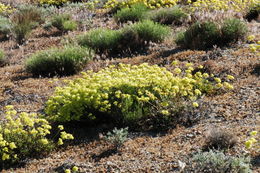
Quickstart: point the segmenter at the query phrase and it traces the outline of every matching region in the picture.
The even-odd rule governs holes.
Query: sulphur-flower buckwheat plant
[[[55,143],[50,139],[48,137],[52,128],[48,121],[46,119],[40,118],[37,114],[31,113],[31,114],[23,112],[21,113],[17,113],[12,105],[9,105],[5,107],[6,110],[4,118],[0,123],[0,163],[10,163],[15,162],[38,153],[47,152],[55,147]],[[62,131],[61,136],[62,139],[73,139],[72,135]],[[63,125],[58,127],[63,130]]]
[[[84,73],[82,77],[69,82],[67,86],[63,87],[57,87],[54,95],[47,102],[47,106],[45,110],[47,117],[51,120],[63,122],[74,120],[80,120],[84,118],[90,121],[106,118],[118,122],[133,125],[137,120],[148,118],[151,113],[156,117],[158,114],[167,116],[184,106],[199,107],[199,103],[194,102],[202,95],[217,89],[216,82],[211,82],[203,76],[210,76],[199,72],[192,74],[192,67],[186,67],[190,70],[188,73],[178,68],[173,69],[173,73],[166,69],[155,65],[150,66],[149,64],[134,65],[121,64],[117,67],[113,66],[103,69],[96,73],[91,71]]]
[[[259,131],[251,131],[250,133],[250,137],[245,143],[246,150],[247,148],[250,152],[255,153],[259,153],[260,151],[260,136],[258,132]]]

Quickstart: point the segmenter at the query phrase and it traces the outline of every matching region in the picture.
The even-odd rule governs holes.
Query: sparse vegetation
[[[105,140],[110,143],[117,149],[122,146],[125,141],[127,140],[128,132],[128,128],[122,128],[120,129],[114,128],[112,132],[108,132],[104,137],[104,141]]]
[[[195,168],[196,172],[218,173],[227,172],[251,173],[252,171],[250,168],[250,158],[241,156],[242,157],[235,157],[226,155],[223,153],[219,151],[214,151],[212,150],[208,152],[201,152],[193,156],[193,161],[196,165]]]
[[[1,16],[0,17],[0,40],[4,40],[8,38],[9,38],[12,27],[12,25],[8,18]]]

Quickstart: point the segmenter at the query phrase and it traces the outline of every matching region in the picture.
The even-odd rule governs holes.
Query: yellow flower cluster
[[[248,41],[252,43],[253,44],[249,44],[251,45],[249,46],[251,51],[254,53],[256,53],[259,57],[260,55],[260,40],[257,41],[255,40],[255,36],[253,35],[249,35],[247,39]]]
[[[38,0],[40,4],[56,5],[60,5],[68,2],[71,0]]]
[[[239,12],[246,10],[251,7],[255,5],[255,4],[259,4],[260,2],[259,0],[198,0],[194,2],[189,1],[191,8],[192,11],[197,10],[209,10],[207,11],[216,10],[233,10]]]
[[[245,146],[248,150],[249,149],[253,148],[256,153],[258,153],[260,150],[260,142],[259,138],[260,136],[257,131],[252,131],[250,134],[250,139],[245,142]]]
[[[192,74],[193,69],[192,64],[184,71],[179,68],[173,69],[173,73],[166,69],[155,65],[151,66],[147,64],[133,65],[119,64],[119,67],[111,66],[96,73],[89,71],[87,73],[83,73],[83,77],[69,82],[67,87],[57,87],[54,95],[47,102],[46,112],[50,119],[61,121],[79,120],[83,115],[87,118],[96,118],[94,113],[101,112],[114,116],[122,117],[126,119],[136,117],[142,117],[148,115],[151,107],[160,107],[159,112],[166,115],[170,113],[167,110],[169,103],[176,104],[185,98],[185,100],[194,101],[204,93],[223,87],[232,88],[230,84],[226,82],[221,83],[220,79],[216,82],[211,82],[206,79],[210,76],[208,74],[199,72]],[[193,107],[198,107],[198,103],[193,103]]]
[[[122,8],[129,7],[134,4],[141,3],[145,4],[148,8],[153,9],[163,7],[171,7],[177,5],[177,3],[181,0],[121,0],[108,0],[104,6],[104,8]]]
[[[4,121],[0,122],[0,160],[4,161],[7,160],[16,161],[22,158],[30,155],[32,151],[36,151],[41,152],[50,150],[54,146],[52,141],[45,137],[50,134],[51,127],[48,121],[42,118],[40,118],[35,114],[30,114],[23,112],[19,114],[14,110],[13,106],[9,105],[10,106],[6,106],[6,110],[5,114]],[[72,139],[73,137],[65,132],[63,139]]]
[[[0,2],[0,14],[5,13],[12,13],[13,12],[13,8],[11,6],[7,5],[4,4]]]

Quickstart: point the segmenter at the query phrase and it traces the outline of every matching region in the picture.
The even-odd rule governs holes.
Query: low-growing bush
[[[200,23],[202,22],[196,22],[196,23],[192,25],[184,32],[180,33],[177,37],[176,41],[177,45],[179,45],[186,48],[193,49],[205,49],[210,48],[217,44],[219,39],[220,39],[220,31],[217,25],[213,22],[206,22]]]
[[[60,14],[53,16],[50,22],[50,25],[57,28],[59,30],[63,32],[71,31],[77,29],[77,22],[72,20],[72,16],[70,14],[66,14],[66,13],[64,14]]]
[[[139,22],[125,27],[120,30],[100,29],[96,29],[92,30],[85,34],[78,37],[78,43],[83,46],[87,46],[92,48],[98,52],[96,53],[118,53],[123,51],[129,48],[132,49],[136,48],[141,49],[147,46],[149,42],[159,42],[163,41],[170,31],[168,27],[155,23],[151,21],[145,20],[146,21]]]
[[[187,19],[187,14],[180,8],[176,6],[177,7],[169,8],[162,8],[155,11],[151,11],[149,15],[151,16],[149,17],[152,21],[157,22],[161,24],[164,24],[169,25],[174,24],[178,25],[182,24],[185,19],[186,17]]]
[[[212,151],[212,150],[208,152],[201,152],[193,156],[193,163],[195,163],[195,169],[194,167],[195,172],[218,173],[228,172],[233,173],[251,173],[252,171],[250,168],[250,158],[248,157],[238,157],[228,156],[223,153],[219,151]]]
[[[1,16],[0,17],[0,40],[3,40],[8,38],[10,34],[12,26],[12,25],[9,19],[5,17]]]
[[[57,88],[54,95],[47,102],[45,111],[49,120],[65,122],[74,120],[101,121],[110,121],[114,123],[124,123],[130,126],[135,126],[138,121],[148,119],[152,116],[162,115],[170,119],[174,118],[173,113],[185,107],[199,107],[198,102],[191,103],[203,94],[210,92],[218,88],[223,86],[220,79],[216,79],[217,83],[208,81],[208,75],[198,72],[192,76],[192,67],[189,67],[186,75],[181,69],[176,68],[173,73],[156,65],[151,66],[147,64],[143,64],[135,66],[121,64],[117,67],[108,67],[96,73],[90,71],[83,74],[83,77],[70,82],[67,86]]]
[[[170,28],[167,27],[153,22],[154,21],[146,20],[145,21],[139,22],[129,26],[131,28],[137,32],[141,43],[145,43],[153,42],[157,43],[163,41],[170,32]],[[129,41],[131,41],[130,39]]]
[[[36,76],[52,76],[57,75],[61,76],[74,74],[80,71],[88,61],[92,59],[92,51],[89,49],[76,46],[66,46],[68,47],[58,48],[53,48],[48,50],[44,50],[36,53],[29,58],[26,62],[26,71]]]
[[[185,32],[182,32],[177,35],[175,42],[180,46],[184,48],[195,49],[202,49],[202,50],[211,48],[215,45],[220,46],[225,46],[231,43],[233,43],[239,40],[240,39],[244,39],[245,36],[247,32],[247,28],[245,24],[246,23],[244,23],[238,19],[228,19],[224,21],[224,22],[220,27],[218,23],[212,22],[208,22],[210,21],[202,22],[197,22],[189,27]]]
[[[115,48],[116,50],[118,44],[121,37],[121,35],[120,31],[99,28],[99,29],[90,30],[90,31],[83,35],[78,36],[78,42],[80,45],[89,47],[93,49],[98,53],[109,53],[115,51]]]
[[[250,133],[250,137],[245,143],[245,147],[253,153],[259,154],[260,150],[260,133],[259,135],[258,131],[253,131],[251,132]]]
[[[238,19],[234,18],[233,19],[229,19],[225,20],[221,28],[222,35],[221,36],[222,44],[227,44],[238,41],[240,39],[244,39],[245,36],[247,32],[247,28],[245,23]]]
[[[0,169],[4,164],[11,164],[26,158],[39,155],[40,153],[47,152],[51,150],[55,147],[56,143],[52,139],[48,139],[47,136],[51,134],[51,130],[52,128],[50,124],[46,119],[40,118],[35,114],[30,114],[23,112],[18,114],[14,109],[13,106],[6,106],[6,111],[3,118],[0,123],[0,164],[1,162]],[[61,131],[56,133],[60,136],[59,140],[73,139],[73,136],[61,130]],[[56,144],[59,145],[59,143]]]
[[[42,17],[42,11],[36,7],[34,6],[30,6],[21,6],[18,11],[11,16],[11,20],[13,24],[12,31],[14,33],[16,40],[18,44],[22,44],[25,41],[32,30],[33,29],[41,23],[45,22],[44,21]]]
[[[128,128],[122,128],[120,129],[114,128],[112,132],[109,132],[104,136],[104,140],[110,143],[117,149],[122,146],[125,141],[127,140],[128,132]]]
[[[137,22],[135,21],[140,21],[144,19],[145,19],[145,15],[148,10],[148,9],[144,4],[140,3],[141,4],[135,4],[129,8],[124,8],[118,11],[117,12],[114,16],[115,20],[119,23],[124,23],[128,21]]]

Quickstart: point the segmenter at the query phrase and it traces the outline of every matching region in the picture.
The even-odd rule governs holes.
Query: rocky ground
[[[152,45],[144,55],[134,55],[127,57],[108,59],[103,59],[97,57],[85,67],[84,71],[92,69],[96,71],[111,64],[123,63],[138,64],[145,62],[168,67],[173,60],[178,60],[184,62],[192,62],[198,65],[204,65],[208,71],[216,74],[221,77],[229,74],[235,77],[234,84],[234,90],[230,92],[225,92],[205,97],[203,100],[207,106],[201,112],[199,121],[187,126],[180,125],[165,132],[130,132],[129,138],[117,152],[112,149],[110,145],[104,141],[99,139],[100,134],[108,128],[102,125],[96,128],[89,128],[77,126],[71,127],[71,132],[80,136],[80,140],[78,140],[64,148],[60,148],[50,154],[26,160],[16,168],[2,171],[5,172],[58,172],[75,165],[79,167],[80,172],[187,172],[186,167],[192,167],[189,160],[192,154],[203,148],[207,136],[213,129],[223,129],[233,134],[236,138],[238,142],[228,153],[235,155],[245,154],[245,150],[244,143],[247,138],[250,131],[255,130],[260,130],[260,99],[259,57],[248,49],[249,44],[244,42],[228,48],[218,48],[206,51],[179,50],[170,39],[159,45]],[[63,80],[68,79],[73,79],[81,75],[80,74],[68,77],[42,78],[34,78],[25,72],[23,64],[25,59],[34,52],[54,46],[61,46],[61,41],[82,31],[71,32],[67,35],[55,35],[55,33],[45,31],[38,27],[32,34],[26,44],[18,47],[13,40],[0,42],[0,46],[6,53],[9,60],[8,65],[0,68],[0,109],[7,105],[14,105],[18,112],[42,112],[45,103],[49,96],[51,96],[56,86],[63,85]],[[93,26],[107,26],[113,28],[117,27],[111,18],[102,15],[98,15],[93,18]],[[251,32],[259,38],[260,23],[252,22],[248,24],[251,29]],[[254,172],[260,172],[260,162],[259,153],[255,153],[254,156],[253,168]]]

